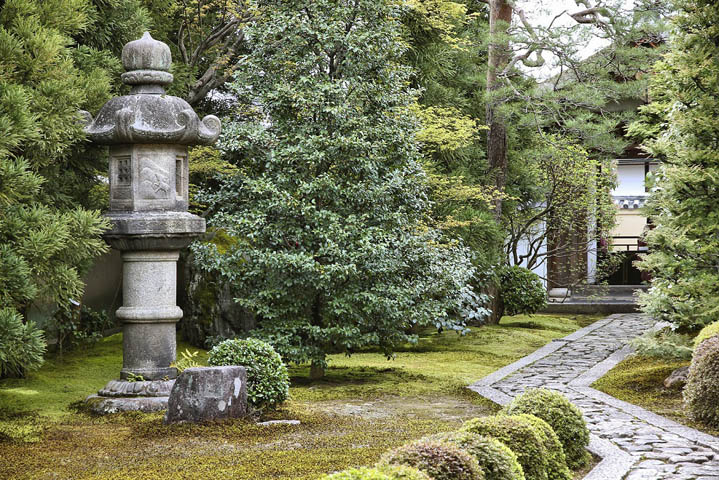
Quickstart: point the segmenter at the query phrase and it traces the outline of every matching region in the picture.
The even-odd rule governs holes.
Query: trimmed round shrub
[[[349,469],[341,472],[325,476],[322,480],[432,480],[427,474],[413,467],[403,466],[386,465],[381,467],[366,467]]]
[[[452,443],[473,456],[478,462],[485,475],[486,480],[525,480],[525,476],[516,456],[509,448],[497,439],[465,431],[461,431],[432,435],[426,439]]]
[[[704,327],[694,339],[694,344],[695,348],[699,346],[703,341],[709,338],[719,335],[719,321],[710,324]]]
[[[484,480],[484,475],[476,459],[455,445],[445,442],[420,440],[399,447],[384,454],[378,464],[379,466],[396,465],[404,465],[414,467],[424,472],[434,480]]]
[[[498,415],[469,420],[462,426],[461,431],[474,433],[495,438],[505,444],[516,455],[517,459],[523,470],[526,480],[548,480],[547,470],[548,466],[548,454],[543,433],[536,427],[535,423],[529,420],[526,415],[510,416]]]
[[[699,344],[694,353],[687,378],[687,383],[683,392],[684,400],[688,408],[689,413],[692,419],[702,422],[710,426],[719,427],[719,336],[714,336],[706,339]]]
[[[530,389],[515,398],[502,412],[508,415],[525,414],[533,415],[548,423],[556,434],[563,448],[567,464],[570,468],[575,469],[585,466],[590,458],[586,448],[589,443],[589,431],[580,410],[575,406],[561,393],[545,389]]]
[[[547,472],[548,480],[572,480],[572,475],[567,465],[566,458],[561,443],[556,434],[549,424],[543,420],[533,415],[521,414],[520,417],[525,417],[529,422],[533,423],[539,432],[541,432],[541,437],[547,452]]]
[[[510,266],[501,268],[499,275],[501,295],[506,315],[529,314],[533,314],[547,306],[547,297],[546,290],[539,276],[525,268],[517,266]]]
[[[256,409],[272,408],[286,400],[289,395],[289,377],[287,369],[280,356],[270,344],[253,338],[239,339],[226,340],[213,347],[209,353],[208,364],[212,366],[228,366],[232,365],[245,367],[247,371],[247,383],[248,403]]]

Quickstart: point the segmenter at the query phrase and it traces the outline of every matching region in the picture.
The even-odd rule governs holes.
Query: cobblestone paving
[[[671,479],[676,480],[719,480],[719,439],[682,426],[634,406],[627,404],[587,387],[597,378],[603,375],[603,371],[593,375],[591,370],[624,347],[630,339],[641,334],[652,326],[653,322],[645,316],[637,314],[615,314],[601,321],[602,325],[577,339],[567,338],[559,349],[491,385],[495,389],[511,397],[515,396],[525,389],[540,386],[563,392],[582,410],[592,433],[611,442],[634,458],[634,464],[624,479],[629,480]]]

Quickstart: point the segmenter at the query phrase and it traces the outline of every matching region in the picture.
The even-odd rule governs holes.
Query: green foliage
[[[518,266],[512,266],[510,267],[502,267],[499,272],[500,292],[505,311],[507,315],[528,314],[533,314],[547,306],[547,298],[546,291],[538,275],[525,268]]]
[[[461,431],[435,435],[427,438],[436,441],[452,443],[473,456],[477,461],[485,476],[485,480],[525,480],[524,474],[516,455],[505,445],[497,439],[465,431]]]
[[[138,6],[137,0],[116,0],[93,3],[88,0],[9,0],[0,4],[0,172],[0,308],[10,308],[25,315],[32,302],[39,301],[67,308],[70,299],[80,299],[83,290],[82,275],[97,257],[109,248],[99,236],[109,226],[98,213],[81,207],[88,204],[89,194],[99,182],[98,177],[107,174],[100,154],[83,148],[84,136],[78,110],[95,111],[112,95],[121,64],[110,52],[97,49],[103,45],[93,43],[89,38],[107,25],[100,10],[108,6]],[[113,11],[113,22],[120,21],[123,15],[138,18],[130,9]],[[112,35],[115,42],[127,41],[118,30]],[[87,33],[89,44],[77,43]]]
[[[210,224],[238,240],[223,253],[210,243],[195,245],[193,251],[203,269],[220,274],[234,285],[237,301],[258,318],[260,327],[252,334],[270,342],[287,362],[310,362],[318,369],[325,367],[327,353],[351,353],[369,346],[378,346],[389,358],[397,346],[416,339],[410,329],[426,326],[462,331],[464,326],[459,314],[465,305],[473,270],[468,251],[429,226],[427,188],[415,137],[417,122],[410,110],[416,94],[409,86],[410,70],[401,63],[404,48],[394,2],[364,0],[340,5],[328,0],[313,2],[267,0],[259,2],[262,14],[246,29],[253,50],[238,72],[233,88],[241,106],[225,128],[220,147],[226,160],[242,166],[242,173],[227,178],[218,190],[198,198],[210,206]]]
[[[139,374],[136,374],[132,372],[128,372],[126,378],[127,382],[142,382],[146,381],[146,380],[143,375]]]
[[[694,339],[694,346],[696,347],[700,345],[703,341],[709,338],[719,335],[719,320],[704,327]]]
[[[537,427],[536,423],[526,415],[507,416],[502,415],[488,417],[476,418],[468,421],[462,426],[461,431],[469,432],[495,438],[504,444],[515,453],[527,480],[547,480],[550,457],[550,452],[547,451],[547,444],[546,435]]]
[[[696,349],[690,367],[686,385],[683,391],[683,396],[691,418],[714,427],[719,427],[719,336],[714,336],[700,343]]]
[[[506,197],[503,201],[504,220],[507,237],[504,243],[505,261],[508,265],[520,265],[532,269],[546,261],[548,254],[564,259],[574,256],[585,256],[591,244],[605,240],[615,223],[616,207],[613,203],[610,193],[615,181],[612,168],[600,156],[590,155],[589,150],[571,135],[543,134],[539,136],[528,131],[525,137],[516,139],[520,153],[521,162],[511,162],[509,168],[511,179],[507,185]],[[556,266],[562,270],[557,273],[568,286],[586,280],[586,273],[582,267],[572,267],[570,262],[562,261]]]
[[[683,334],[677,333],[668,328],[664,328],[656,331],[650,331],[634,339],[631,343],[637,354],[647,357],[657,358],[683,360],[690,360],[693,352],[693,342],[691,336]]]
[[[101,339],[104,331],[114,326],[105,311],[97,312],[85,306],[79,307],[72,305],[71,306],[62,308],[54,315],[54,322],[57,327],[57,345],[60,352],[72,349],[82,344],[92,343]]]
[[[572,480],[572,475],[567,465],[566,457],[564,453],[562,445],[557,435],[549,424],[543,420],[531,414],[520,414],[516,416],[525,417],[528,421],[534,424],[541,437],[547,452],[547,476],[549,480]]]
[[[287,369],[278,353],[267,343],[253,338],[243,339],[226,340],[212,348],[209,354],[208,364],[212,366],[233,365],[243,366],[247,369],[248,395],[248,402],[257,409],[273,408],[287,399],[289,395],[289,378]]]
[[[426,473],[434,480],[481,480],[485,477],[476,459],[452,443],[429,440],[421,440],[404,445],[384,454],[378,464],[383,465],[405,465],[414,467]]]
[[[43,364],[43,357],[46,347],[43,332],[36,327],[32,322],[23,323],[20,315],[10,308],[0,308],[0,378],[11,376],[22,377],[28,372],[35,370]]]
[[[421,471],[413,467],[388,465],[381,467],[363,467],[350,469],[323,477],[322,480],[431,480],[429,476]]]
[[[190,352],[190,349],[186,349],[180,353],[180,357],[177,361],[170,365],[177,369],[178,373],[182,372],[188,368],[200,367],[201,365],[198,358],[199,354],[199,351]]]
[[[504,408],[503,412],[509,415],[524,414],[533,415],[547,422],[556,434],[562,446],[566,459],[567,465],[572,469],[577,469],[586,465],[590,454],[585,450],[589,443],[589,431],[580,410],[567,399],[562,393],[544,389],[529,389],[522,394],[514,398],[512,402]]]
[[[719,91],[718,74],[719,69],[714,60],[719,53],[719,33],[716,28],[719,17],[719,5],[710,0],[681,0],[675,3],[679,12],[674,18],[675,32],[670,44],[672,49],[657,66],[650,93],[652,104],[644,110],[644,123],[635,126],[634,132],[644,136],[646,147],[663,162],[654,176],[654,184],[647,202],[647,213],[656,227],[645,235],[650,253],[643,258],[640,267],[652,275],[651,289],[642,299],[643,310],[656,319],[669,321],[681,329],[696,330],[715,321],[719,313],[719,274],[715,260],[719,254],[719,200],[714,191],[719,184],[719,152],[717,148],[719,105],[716,100]]]

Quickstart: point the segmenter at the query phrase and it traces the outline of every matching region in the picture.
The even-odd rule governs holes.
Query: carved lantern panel
[[[149,145],[138,144],[112,146],[110,150],[110,211],[186,211],[188,207],[188,183],[189,171],[186,146],[180,145]]]

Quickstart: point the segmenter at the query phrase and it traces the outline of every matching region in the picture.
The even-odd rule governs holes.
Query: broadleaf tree
[[[312,363],[311,376],[322,375],[328,353],[352,353],[373,346],[390,356],[398,345],[416,339],[412,329],[429,325],[442,329],[464,330],[460,312],[477,299],[467,286],[474,271],[467,250],[455,242],[448,242],[425,222],[429,207],[426,176],[421,166],[416,138],[417,122],[411,111],[417,95],[410,87],[411,70],[400,63],[405,50],[399,22],[402,6],[389,1],[365,0],[348,1],[322,0],[315,2],[264,0],[258,2],[259,16],[245,31],[252,51],[232,86],[241,105],[233,121],[226,125],[220,147],[226,157],[234,159],[240,170],[202,200],[210,206],[210,227],[223,230],[237,240],[221,252],[212,242],[195,244],[194,252],[203,269],[219,272],[235,286],[238,302],[258,316],[260,326],[251,334],[269,340],[287,361]]]

